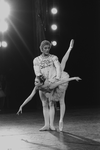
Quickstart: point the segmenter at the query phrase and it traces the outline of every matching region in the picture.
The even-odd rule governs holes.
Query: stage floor
[[[0,150],[100,150],[100,111],[87,109],[88,110],[74,110],[66,111],[66,114],[64,120],[64,131],[59,133],[58,129],[59,115],[59,111],[56,112],[55,119],[55,126],[57,129],[57,131],[39,131],[39,130],[43,125],[43,120],[42,111],[36,112],[23,112],[23,114],[19,115],[19,116],[14,113],[5,113],[0,114]]]

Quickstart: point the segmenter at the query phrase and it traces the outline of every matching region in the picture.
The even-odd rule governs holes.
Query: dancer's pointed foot
[[[59,131],[63,131],[63,121],[59,121]]]
[[[39,128],[39,131],[45,131],[49,130],[49,126],[45,126],[47,125],[43,126],[40,130]]]
[[[52,126],[54,125],[50,126],[50,128],[53,132],[54,131],[56,130],[54,126]]]

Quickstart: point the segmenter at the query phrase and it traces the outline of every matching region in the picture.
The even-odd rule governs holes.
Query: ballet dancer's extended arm
[[[68,81],[77,80],[75,81],[83,80],[79,77],[72,77],[68,79]]]
[[[74,80],[78,81],[82,79],[78,77],[72,77],[65,80],[61,81],[60,81],[50,84],[49,89],[51,89],[51,90],[62,84],[66,83],[70,81]]]
[[[74,45],[74,41],[73,38],[70,42],[70,45],[67,51],[62,59],[61,64],[62,72],[65,68],[65,66],[67,61],[69,57],[69,55]]]
[[[19,109],[17,113],[18,116],[20,112],[21,113],[22,113],[22,109],[32,98],[35,94],[37,90],[37,89],[36,85],[33,90],[26,100],[23,102]]]
[[[47,88],[47,84],[44,88],[43,86],[42,88],[43,84],[39,82],[36,83],[35,81],[35,86],[33,90],[29,96],[27,98],[22,104],[19,109],[17,113],[18,116],[20,112],[21,113],[22,113],[22,109],[31,99],[32,101],[33,96],[35,95],[37,90],[41,90],[46,92],[50,92],[51,91]],[[46,87],[46,88],[45,89],[45,87]]]

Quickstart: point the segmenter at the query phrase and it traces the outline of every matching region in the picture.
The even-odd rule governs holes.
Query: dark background
[[[17,110],[24,100],[28,97],[32,90],[34,86],[34,81],[35,75],[33,69],[33,60],[36,56],[40,55],[39,45],[42,40],[46,38],[48,40],[52,41],[54,38],[59,44],[51,49],[51,53],[57,55],[60,61],[63,56],[68,48],[71,39],[75,39],[75,44],[73,49],[71,53],[65,69],[71,76],[79,76],[83,80],[79,82],[74,81],[70,82],[68,89],[66,93],[66,107],[70,109],[71,108],[100,108],[100,98],[99,94],[100,82],[99,71],[100,67],[99,54],[100,56],[99,48],[100,20],[99,22],[100,14],[99,8],[100,4],[99,0],[94,2],[89,0],[62,0],[64,1],[57,0],[53,1],[45,0],[44,1],[40,0],[8,0],[11,8],[11,12],[8,20],[9,28],[7,32],[1,37],[8,42],[8,47],[4,49],[0,49],[0,74],[3,74],[5,78],[6,90],[7,98],[5,102],[4,108],[10,110],[14,109]],[[34,97],[33,100],[24,107],[25,110],[30,109],[34,110],[41,109],[41,102],[37,93]],[[50,12],[51,6],[57,6],[58,10],[58,14],[53,17]],[[57,23],[58,27],[57,31],[53,32],[50,28],[50,26],[53,22]]]

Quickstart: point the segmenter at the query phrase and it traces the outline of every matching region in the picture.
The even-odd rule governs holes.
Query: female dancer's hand
[[[76,82],[77,81],[82,80],[80,77],[75,77]]]
[[[17,114],[18,116],[20,112],[22,115],[22,106],[20,106],[19,110],[18,110]]]

